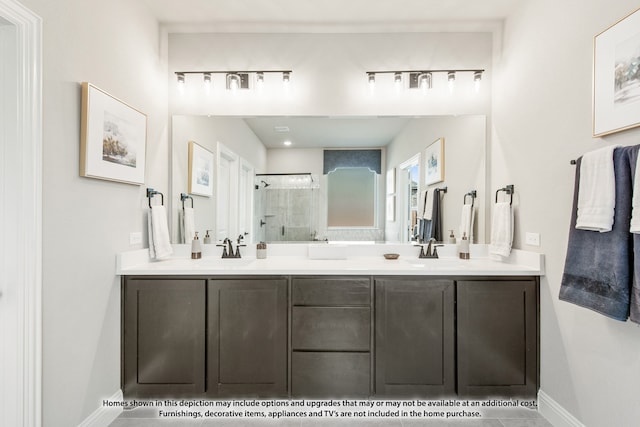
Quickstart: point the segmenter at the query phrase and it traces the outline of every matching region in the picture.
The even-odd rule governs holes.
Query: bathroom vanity
[[[196,260],[179,258],[158,262],[145,261],[140,255],[123,257],[117,269],[122,278],[122,386],[125,397],[180,396],[222,398],[243,396],[308,398],[367,397],[404,398],[448,396],[475,397],[502,396],[536,397],[539,381],[539,276],[543,274],[542,255],[517,252],[510,263],[480,258],[466,261],[455,259],[419,260],[408,255],[393,262],[371,252],[344,260],[313,260],[303,256],[275,256],[265,259],[222,260],[212,256]]]

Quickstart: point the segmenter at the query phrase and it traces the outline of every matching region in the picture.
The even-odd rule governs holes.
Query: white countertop
[[[171,258],[158,261],[148,259],[148,249],[126,252],[118,255],[117,259],[116,274],[121,275],[317,275],[417,275],[488,276],[533,276],[544,275],[544,256],[538,253],[518,250],[513,250],[509,258],[492,257],[487,254],[486,245],[472,245],[470,260],[462,260],[455,256],[455,245],[447,245],[439,249],[441,256],[437,259],[418,259],[418,249],[409,245],[345,245],[341,249],[346,251],[346,259],[310,259],[308,248],[313,245],[298,244],[282,245],[269,244],[267,259],[255,259],[255,249],[242,248],[246,254],[241,259],[222,259],[219,253],[221,249],[206,244],[202,259],[194,260],[190,258],[190,245],[174,245],[174,254]],[[381,255],[385,253],[400,253],[398,260],[387,260]],[[331,251],[338,248],[328,244]]]

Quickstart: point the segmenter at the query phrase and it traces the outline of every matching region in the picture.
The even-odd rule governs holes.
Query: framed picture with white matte
[[[147,116],[131,106],[89,83],[84,81],[82,88],[81,136],[80,159],[80,176],[140,185],[144,183],[145,171],[146,139]]]
[[[593,136],[598,137],[640,126],[640,8],[620,20],[599,34],[594,37],[593,86]]]
[[[214,160],[214,156],[212,152],[190,140],[189,145],[188,166],[189,182],[188,191],[190,194],[210,197],[213,195],[213,182]]]
[[[429,185],[444,181],[444,138],[439,138],[427,147],[424,154],[425,168],[425,185]]]

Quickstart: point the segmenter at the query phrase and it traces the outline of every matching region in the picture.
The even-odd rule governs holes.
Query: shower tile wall
[[[287,241],[308,241],[313,239],[317,232],[318,216],[318,188],[300,188],[300,177],[295,175],[290,177],[275,177],[263,178],[271,181],[268,187],[262,185],[256,190],[257,234],[260,239],[268,242]],[[260,226],[261,219],[265,224]]]

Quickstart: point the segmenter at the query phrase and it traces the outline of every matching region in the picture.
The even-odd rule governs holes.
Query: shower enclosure
[[[255,220],[254,229],[258,241],[273,242],[317,241],[319,218],[319,179],[311,174],[257,174],[255,184]]]

